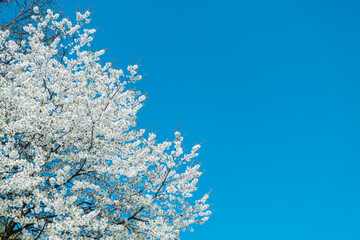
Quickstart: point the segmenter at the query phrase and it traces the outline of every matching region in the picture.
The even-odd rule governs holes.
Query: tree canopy
[[[1,240],[15,238],[20,234],[23,239],[178,239],[181,231],[189,229],[191,224],[205,222],[211,213],[207,202],[208,194],[197,200],[193,199],[193,194],[197,189],[197,182],[202,173],[199,169],[200,165],[193,161],[201,145],[195,145],[187,154],[182,149],[183,136],[177,131],[172,141],[158,142],[155,134],[136,127],[137,114],[147,96],[127,86],[143,78],[138,73],[138,65],[129,65],[125,70],[114,68],[111,63],[100,63],[105,50],[93,51],[91,45],[96,30],[87,28],[90,12],[78,13],[74,23],[49,9],[45,15],[39,13],[41,9],[35,5],[30,20],[22,29],[23,37],[19,38],[11,34],[11,30],[4,28],[0,33],[0,217],[5,224],[0,231]]]

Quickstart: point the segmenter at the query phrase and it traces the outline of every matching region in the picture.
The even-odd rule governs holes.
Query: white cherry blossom
[[[101,64],[101,58],[105,51],[93,51],[88,47],[93,39],[95,30],[84,28],[89,21],[90,12],[77,13],[75,23],[48,10],[45,16],[33,16],[33,22],[23,28],[29,34],[26,40],[19,42],[11,40],[8,31],[0,31],[0,217],[11,222],[1,234],[0,239],[9,239],[10,235],[20,232],[23,239],[179,239],[180,232],[190,228],[190,224],[206,222],[210,214],[207,194],[199,200],[191,198],[197,187],[198,178],[203,174],[199,170],[200,165],[193,162],[201,145],[195,145],[189,153],[184,153],[182,146],[183,138],[179,132],[175,132],[174,141],[156,142],[156,135],[137,128],[136,117],[146,97],[139,92],[130,89],[126,86],[141,79],[137,65],[128,66],[126,72],[112,67],[111,63]],[[50,28],[52,39],[47,39]]]

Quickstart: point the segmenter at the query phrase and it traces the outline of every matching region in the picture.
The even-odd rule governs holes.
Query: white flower
[[[0,211],[0,215],[12,220],[24,228],[21,236],[25,239],[34,239],[41,233],[39,239],[105,239],[107,235],[115,239],[178,239],[180,231],[188,229],[190,224],[206,222],[210,213],[206,195],[198,201],[189,200],[197,189],[197,183],[200,176],[199,165],[191,165],[201,145],[195,145],[189,154],[184,154],[182,144],[183,138],[179,132],[175,132],[175,140],[157,143],[156,134],[150,133],[146,139],[144,130],[137,127],[137,115],[146,97],[140,93],[126,88],[127,82],[141,80],[137,65],[127,66],[128,76],[120,69],[113,68],[111,63],[101,63],[101,58],[105,51],[90,51],[87,46],[93,41],[95,30],[82,28],[89,20],[90,12],[76,14],[77,21],[73,23],[48,10],[46,16],[36,19],[24,28],[30,36],[20,43],[10,40],[8,31],[0,31],[0,118]],[[43,41],[47,29],[56,29],[59,38],[50,43]],[[65,51],[72,55],[60,56]],[[36,6],[34,12],[40,11]]]

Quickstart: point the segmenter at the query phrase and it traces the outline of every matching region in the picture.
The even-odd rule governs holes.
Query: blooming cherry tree
[[[48,9],[47,16],[34,15],[32,23],[24,27],[28,37],[20,42],[12,40],[8,31],[0,31],[0,219],[8,224],[0,231],[0,239],[10,239],[19,236],[24,239],[178,239],[180,232],[190,228],[191,224],[205,222],[211,213],[208,209],[207,195],[196,201],[192,197],[201,173],[198,165],[193,160],[198,154],[199,145],[195,145],[190,152],[184,154],[182,146],[183,136],[176,131],[173,141],[157,142],[155,134],[136,128],[136,116],[146,97],[139,92],[126,88],[127,84],[141,80],[137,65],[128,66],[126,71],[112,67],[111,63],[102,64],[100,60],[105,51],[94,51],[90,49],[95,30],[84,28],[89,21],[89,12],[78,13],[75,24]],[[52,40],[46,39],[50,31]]]

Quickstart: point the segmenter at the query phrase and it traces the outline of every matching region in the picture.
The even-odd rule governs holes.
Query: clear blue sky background
[[[199,183],[201,194],[212,189],[211,202],[215,210],[209,222],[182,236],[184,240],[238,239],[251,240],[360,240],[360,50],[360,1],[260,0],[198,0],[150,0],[127,1],[117,0],[60,0],[66,14],[72,16],[77,6],[85,10],[92,3],[93,19],[92,26],[99,27],[94,45],[96,49],[108,48],[106,60],[111,61],[115,59],[118,66],[125,67],[130,61],[134,63],[141,57],[141,72],[149,74],[135,86],[149,95],[147,103],[139,115],[140,126],[145,128],[151,125],[162,139],[171,138],[180,120],[182,132],[187,133],[186,143],[188,147],[205,140],[198,160],[203,162],[202,169],[206,171]]]

